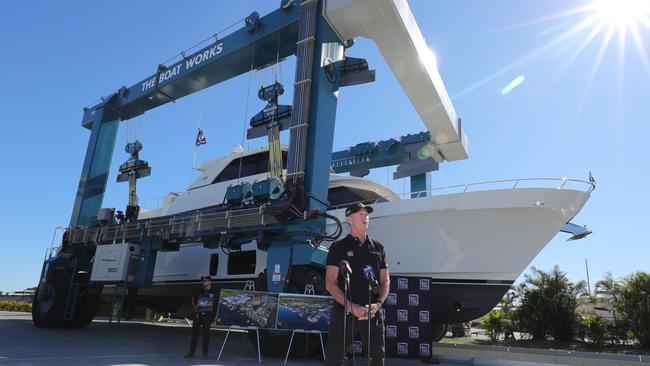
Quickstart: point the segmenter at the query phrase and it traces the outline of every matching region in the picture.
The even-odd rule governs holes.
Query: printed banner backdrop
[[[431,355],[432,334],[429,309],[432,305],[432,298],[430,290],[430,279],[426,278],[399,276],[391,276],[391,285],[390,292],[384,306],[386,313],[386,353],[388,357],[426,358]]]
[[[277,321],[277,329],[284,329],[316,330],[324,332],[328,331],[331,315],[331,311],[334,301],[332,297],[283,293],[279,295],[279,301]]]
[[[430,279],[426,278],[399,276],[391,276],[391,285],[389,294],[384,305],[385,325],[386,357],[423,358],[428,358],[431,354],[432,335],[430,317],[430,311],[432,304],[431,284]],[[365,349],[359,332],[355,335],[354,352],[360,355],[364,355]]]

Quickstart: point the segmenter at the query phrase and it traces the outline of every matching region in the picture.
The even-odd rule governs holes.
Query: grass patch
[[[0,301],[0,311],[6,311],[27,312],[31,312],[32,308],[32,304],[28,302],[22,301],[14,301],[8,300],[6,301]]]

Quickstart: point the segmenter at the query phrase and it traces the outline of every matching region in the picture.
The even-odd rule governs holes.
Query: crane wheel
[[[79,329],[84,328],[90,324],[94,318],[100,304],[102,287],[93,286],[89,288],[81,298],[77,300],[77,303],[73,319],[69,321],[65,321],[63,325],[67,328]]]
[[[38,287],[34,295],[32,303],[32,319],[35,326],[43,328],[55,328],[63,325],[63,315],[68,291],[71,278],[71,271],[67,270],[58,270],[53,272],[53,278],[48,280],[44,285]]]

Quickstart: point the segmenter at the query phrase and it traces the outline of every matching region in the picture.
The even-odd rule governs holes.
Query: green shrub
[[[594,314],[585,314],[581,316],[580,323],[580,337],[584,340],[588,340],[592,344],[597,347],[602,347],[609,336],[608,331],[608,322]]]
[[[576,309],[578,304],[578,298],[585,295],[586,283],[582,281],[575,284],[568,280],[565,272],[561,272],[557,264],[552,271],[548,273],[532,267],[532,274],[526,274],[523,283],[518,286],[517,290],[521,300],[521,306],[517,309],[516,318],[521,330],[532,335],[534,340],[545,340],[547,336],[551,335],[556,342],[570,342],[576,333],[577,323]]]
[[[621,314],[617,314],[617,305],[620,301],[621,285],[620,281],[615,280],[611,272],[606,272],[603,278],[596,282],[595,291],[598,302],[604,302],[611,311],[613,316],[613,321],[606,323],[607,333],[609,336],[609,341],[613,344],[627,344],[628,339],[629,327],[627,320],[621,317]]]
[[[31,303],[22,301],[14,301],[9,300],[5,301],[0,301],[0,310],[5,311],[14,311],[27,312],[31,312],[31,307],[32,309]]]
[[[506,293],[500,302],[501,310],[503,314],[502,318],[503,322],[503,336],[505,341],[516,341],[514,334],[517,329],[517,325],[515,301],[519,300],[516,291],[511,290]]]
[[[650,347],[650,274],[643,272],[638,272],[623,280],[617,290],[618,295],[615,304],[616,309],[623,315],[631,330],[634,336],[643,347]]]
[[[631,334],[630,333],[628,324],[625,319],[619,319],[614,317],[613,321],[607,323],[607,334],[609,335],[609,339],[610,343],[615,344],[627,344]]]
[[[494,342],[498,340],[500,334],[504,332],[505,324],[503,317],[503,312],[499,310],[492,310],[487,314],[480,319],[480,325],[482,329],[486,332],[490,339],[490,340]]]

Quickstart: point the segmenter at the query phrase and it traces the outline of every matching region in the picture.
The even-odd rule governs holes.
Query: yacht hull
[[[562,226],[578,213],[589,197],[589,193],[577,190],[542,188],[525,188],[469,192],[407,200],[375,203],[368,234],[384,244],[391,274],[395,277],[425,277],[431,280],[432,321],[445,323],[465,321],[477,318],[490,311],[534,258],[560,230]],[[334,214],[343,219],[343,210],[336,210]]]
[[[479,317],[492,309],[534,258],[565,224],[579,212],[589,197],[589,192],[569,189],[541,188],[523,188],[468,192],[375,203],[369,230],[370,237],[381,241],[385,248],[389,267],[394,280],[399,277],[424,278],[430,280],[431,308],[431,320],[439,324],[466,321]],[[154,274],[154,286],[148,289],[141,289],[139,294],[160,300],[166,298],[176,305],[187,301],[188,288],[196,285],[201,276],[210,273],[218,286],[242,288],[246,280],[255,280],[264,269],[266,262],[266,252],[256,250],[255,269],[249,274],[232,275],[228,273],[228,258],[216,249],[204,249],[201,244],[182,245],[178,252],[159,253]],[[343,208],[329,211],[344,221]],[[244,250],[255,250],[255,243],[249,243]],[[327,231],[335,230],[332,224]]]

